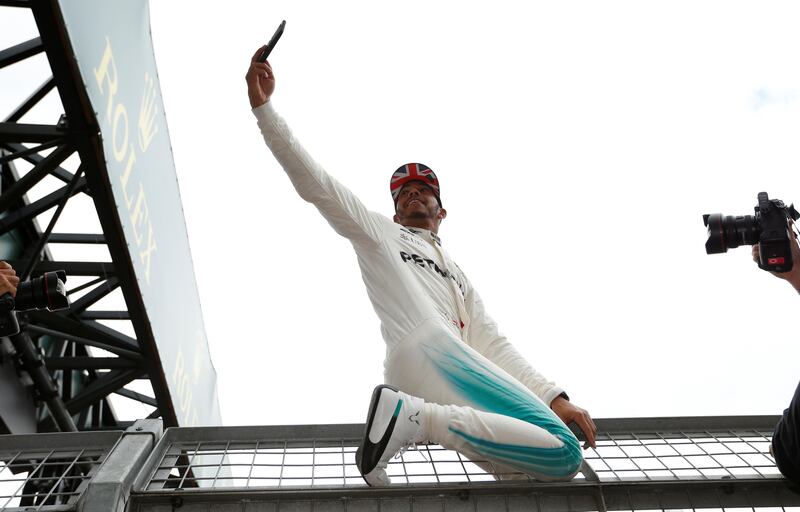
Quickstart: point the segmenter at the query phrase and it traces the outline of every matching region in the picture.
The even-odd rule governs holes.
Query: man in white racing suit
[[[435,442],[499,472],[519,471],[543,480],[569,480],[578,472],[582,459],[580,444],[565,424],[574,421],[587,437],[586,447],[594,445],[596,428],[588,412],[571,404],[563,390],[534,370],[499,332],[468,279],[443,248],[436,233],[447,212],[441,206],[439,184],[433,171],[421,164],[406,164],[396,171],[389,186],[396,204],[393,220],[369,210],[307,154],[269,101],[276,85],[270,64],[256,62],[257,50],[246,76],[250,103],[266,143],[291,180],[301,198],[314,204],[336,232],[350,240],[355,250],[368,295],[381,322],[382,335],[386,343],[385,383],[374,390],[368,413],[364,437],[356,455],[356,464],[369,486],[391,483],[385,472],[389,460],[412,443]]]

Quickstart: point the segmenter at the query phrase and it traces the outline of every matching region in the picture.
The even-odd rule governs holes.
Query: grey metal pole
[[[163,421],[159,420],[137,420],[132,427],[128,428],[92,478],[76,506],[77,512],[123,512],[130,499],[131,490],[144,465],[163,433]]]
[[[22,367],[30,376],[39,394],[46,404],[59,430],[67,432],[75,432],[79,431],[59,394],[58,388],[44,364],[43,359],[27,332],[21,331],[20,333],[9,337],[21,361]]]

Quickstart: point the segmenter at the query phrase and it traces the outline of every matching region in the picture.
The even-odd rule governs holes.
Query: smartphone
[[[282,36],[286,22],[287,21],[283,20],[272,37],[263,51],[258,58],[258,62],[265,62],[280,38]]]

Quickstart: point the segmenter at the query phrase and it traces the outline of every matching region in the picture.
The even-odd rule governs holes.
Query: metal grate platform
[[[769,452],[772,429],[778,417],[729,417],[721,418],[666,418],[598,420],[598,448],[585,451],[586,463],[576,478],[566,483],[542,483],[520,473],[499,474],[489,462],[469,460],[459,454],[436,445],[421,446],[391,461],[387,469],[393,485],[383,488],[368,488],[355,467],[355,451],[364,426],[352,425],[168,429],[139,479],[134,496],[135,510],[153,510],[148,505],[176,499],[184,506],[221,501],[243,503],[241,510],[249,510],[244,503],[272,503],[275,507],[251,510],[280,510],[290,502],[299,510],[344,510],[357,509],[428,510],[461,510],[461,505],[471,504],[465,510],[483,509],[479,503],[491,501],[493,510],[661,510],[800,505],[800,496],[780,475]]]
[[[769,452],[772,432],[764,429],[744,430],[669,432],[613,434],[602,435],[596,450],[590,449],[585,457],[601,481],[624,480],[650,480],[665,479],[670,480],[738,478],[768,478],[781,477]]]
[[[355,465],[355,455],[358,439],[331,441],[311,439],[298,441],[252,440],[216,442],[173,442],[169,444],[145,490],[237,487],[364,486],[363,481]],[[601,434],[597,448],[586,450],[586,460],[596,476],[589,475],[589,480],[612,481],[742,478],[776,478],[780,475],[769,452],[771,433],[757,430],[714,432],[705,431],[640,434]],[[387,470],[394,484],[481,482],[509,479],[533,480],[523,474],[498,472],[489,461],[471,461],[459,454],[436,445],[424,445],[415,450],[408,451],[389,463]],[[574,481],[587,479],[585,468]],[[488,473],[474,462],[490,467]]]
[[[0,511],[46,511],[75,510],[74,506],[89,481],[120,436],[121,432],[103,432],[99,433],[60,433],[0,436]]]

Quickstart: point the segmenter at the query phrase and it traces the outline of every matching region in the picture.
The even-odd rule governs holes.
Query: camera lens
[[[759,242],[760,229],[757,221],[752,215],[738,216],[724,216],[720,214],[704,215],[704,221],[708,229],[708,238],[705,245],[707,254],[720,253],[726,252],[728,248],[735,248],[741,245],[753,245]]]
[[[55,311],[69,307],[70,303],[65,290],[63,281],[59,277],[66,277],[63,273],[55,272],[47,272],[41,276],[19,284],[15,298],[15,306],[18,311],[23,311],[35,309],[47,309],[51,311]]]

